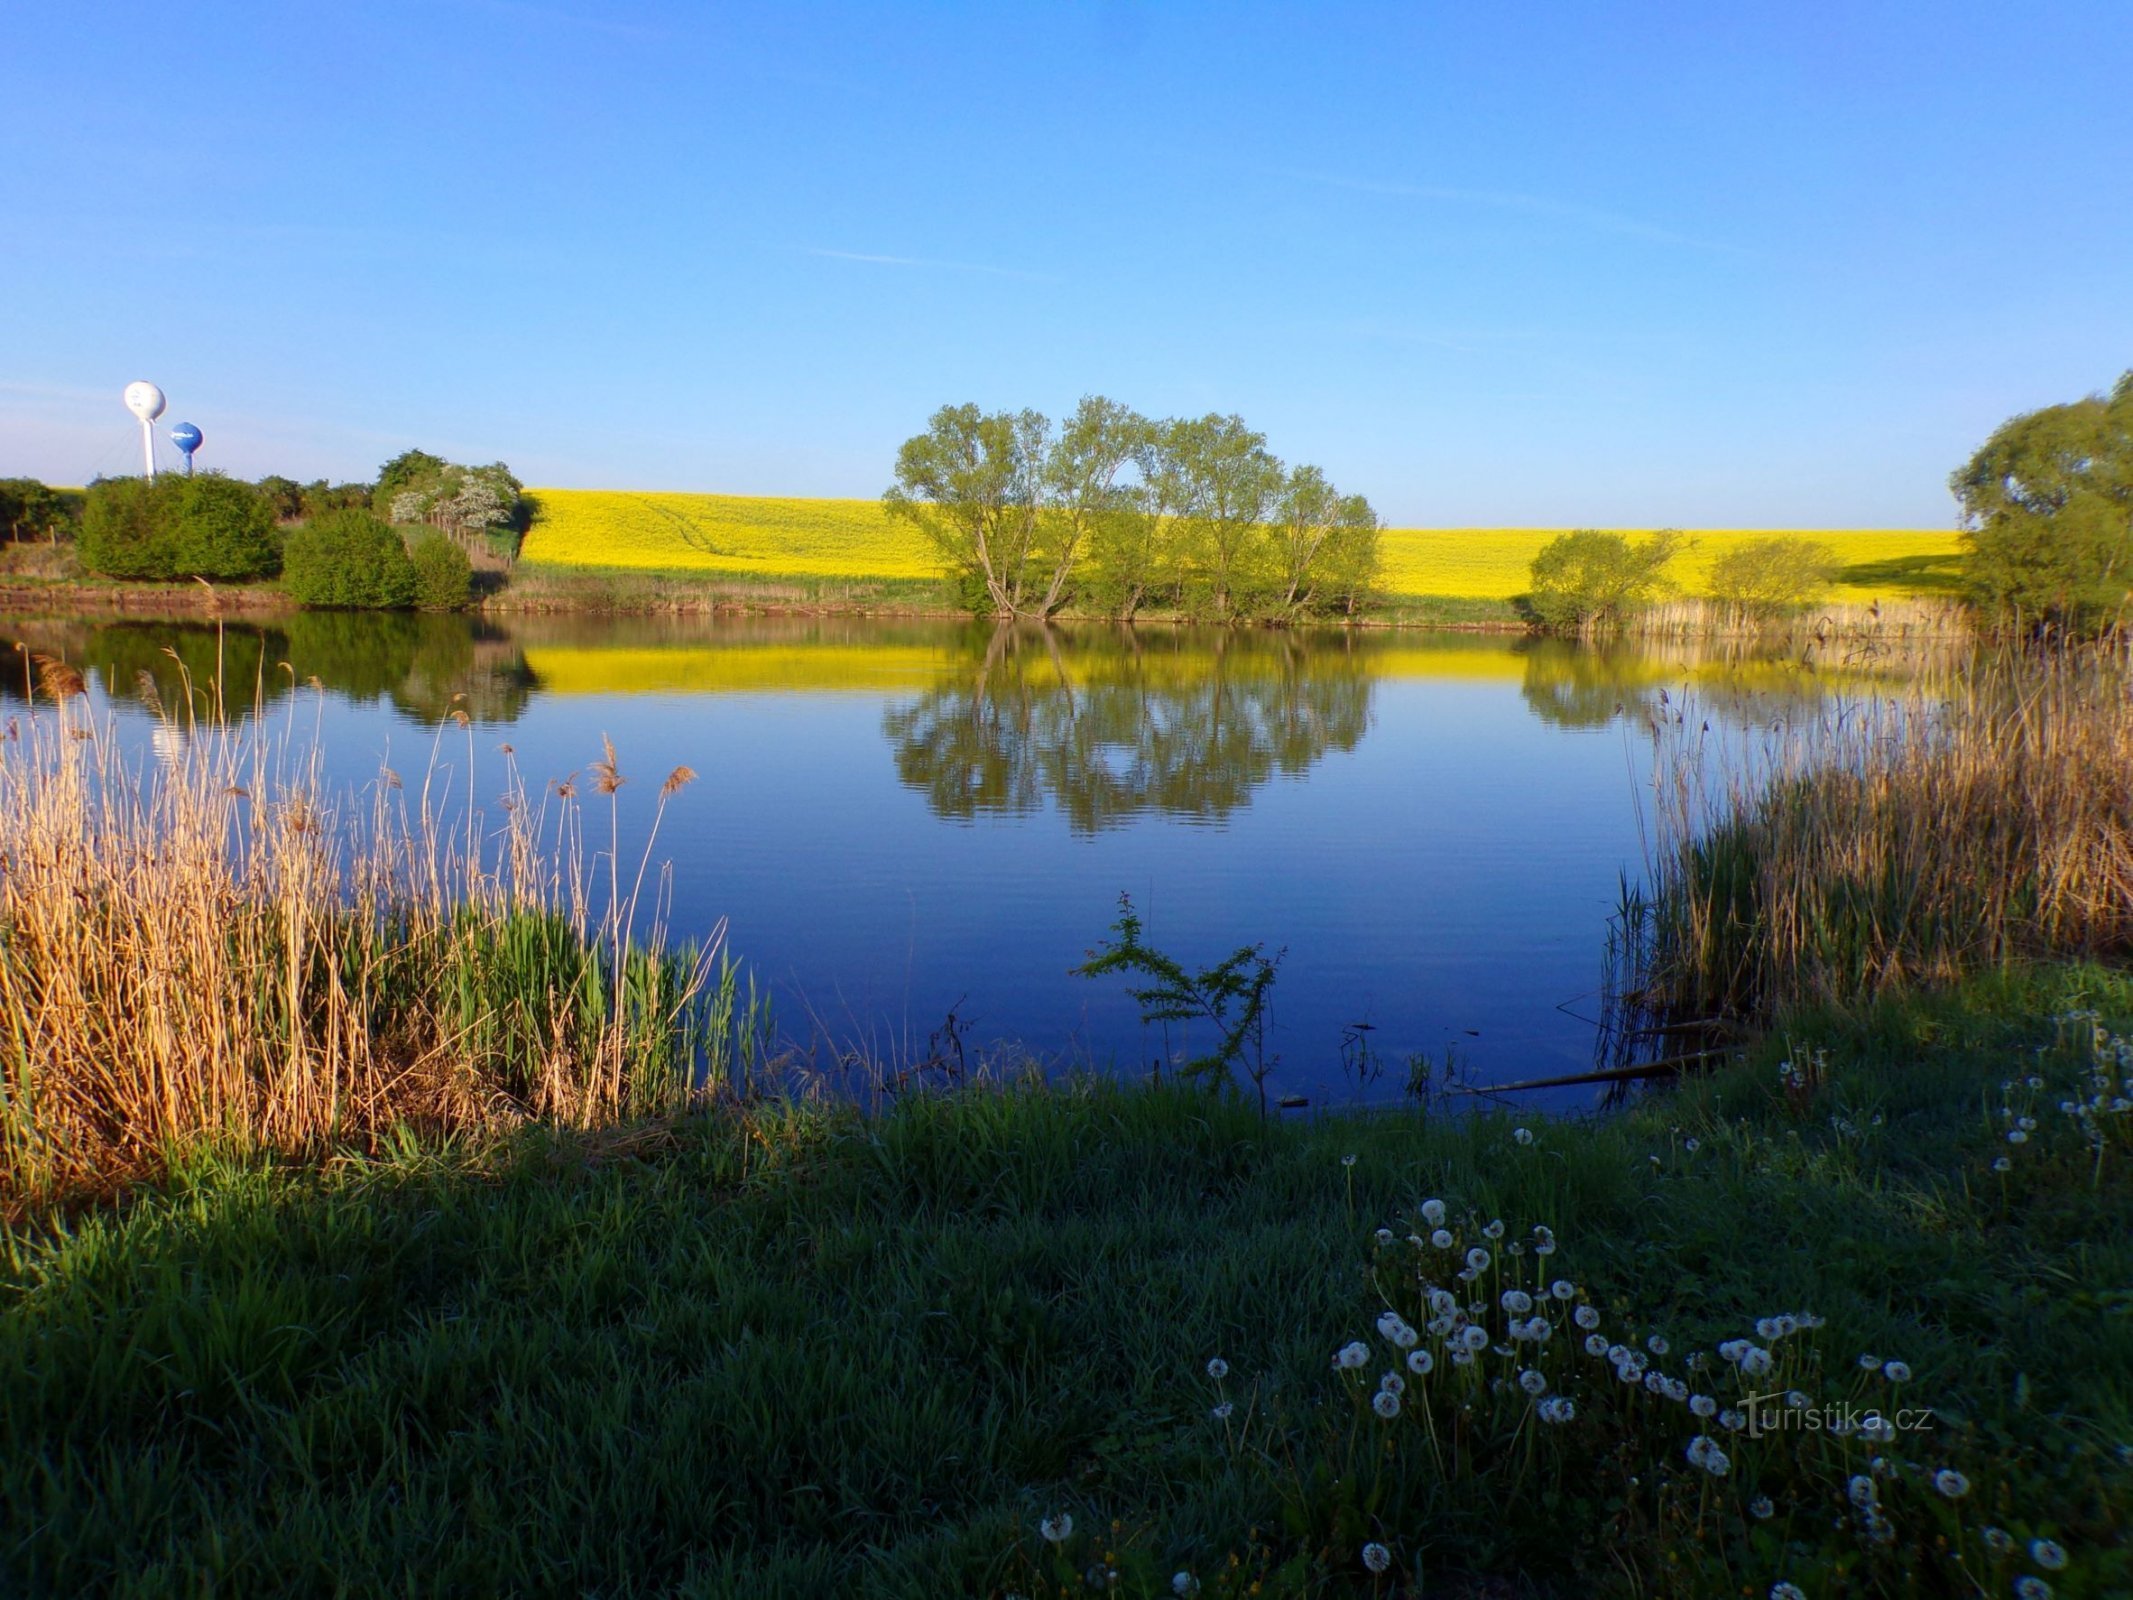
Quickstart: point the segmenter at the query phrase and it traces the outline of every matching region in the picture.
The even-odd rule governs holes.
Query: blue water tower
[[[194,454],[203,442],[203,434],[198,427],[188,422],[176,424],[169,435],[172,441],[185,457],[187,475],[192,476]]]

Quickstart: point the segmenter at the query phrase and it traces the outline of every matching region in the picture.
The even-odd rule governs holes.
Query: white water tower
[[[166,399],[160,388],[153,383],[143,380],[129,383],[124,390],[125,405],[141,422],[146,477],[152,482],[155,475],[152,424],[165,411]]]

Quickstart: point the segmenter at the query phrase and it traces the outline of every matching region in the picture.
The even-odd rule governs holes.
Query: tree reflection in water
[[[50,654],[92,671],[112,699],[157,707],[173,717],[215,721],[266,709],[309,682],[356,703],[388,702],[411,718],[434,725],[463,710],[475,723],[509,723],[521,715],[535,688],[522,651],[507,635],[474,618],[459,615],[323,611],[303,612],[269,622],[156,621],[24,625],[11,653],[16,664],[34,654]],[[19,669],[0,673],[0,695],[22,699],[25,683]]]
[[[973,639],[967,663],[913,701],[892,705],[883,718],[900,779],[947,819],[1027,813],[1051,800],[1077,832],[1097,832],[1149,813],[1216,821],[1242,806],[1273,776],[1301,776],[1329,751],[1354,749],[1369,725],[1372,680],[1352,635],[1292,632],[1069,630],[1003,626]]]

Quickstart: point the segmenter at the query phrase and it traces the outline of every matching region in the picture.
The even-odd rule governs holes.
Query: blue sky
[[[248,6],[11,6],[1,35],[0,470],[68,482],[128,470],[138,443],[118,390],[147,376],[208,436],[200,461],[245,475],[361,477],[405,445],[509,464],[532,484],[873,496],[886,485],[896,445],[950,400],[1059,412],[1098,392],[1158,414],[1236,411],[1401,525],[1947,526],[1946,474],[2007,414],[2104,388],[2133,357],[2133,7],[2097,4],[1523,4],[748,7],[544,0]]]

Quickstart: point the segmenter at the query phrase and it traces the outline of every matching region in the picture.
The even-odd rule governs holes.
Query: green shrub
[[[1530,567],[1532,590],[1528,599],[1533,616],[1547,628],[1581,629],[1616,625],[1668,588],[1664,569],[1681,544],[1678,532],[1663,530],[1636,544],[1618,534],[1593,530],[1580,530],[1555,538],[1536,555]]]
[[[281,569],[281,545],[272,504],[251,485],[216,472],[193,477],[167,479],[177,487],[173,497],[176,511],[170,546],[171,578],[201,578],[236,581],[272,576]]]
[[[270,503],[251,486],[217,473],[191,478],[165,476],[152,483],[142,478],[103,480],[91,485],[85,500],[80,560],[88,571],[111,577],[165,581],[194,578],[234,581],[270,576],[280,568],[281,552]]]
[[[1708,572],[1708,595],[1715,601],[1757,616],[1778,616],[1794,611],[1814,600],[1826,586],[1837,565],[1833,553],[1825,543],[1795,536],[1779,536],[1746,541],[1731,547],[1714,560]]]
[[[418,573],[397,530],[367,512],[347,510],[328,514],[288,533],[284,557],[285,581],[289,594],[306,607],[336,607],[402,609],[415,603]]]
[[[168,579],[173,572],[171,531],[174,525],[176,486],[183,481],[167,477],[152,483],[145,478],[133,477],[93,481],[85,494],[79,555],[86,571],[113,578]]]
[[[472,565],[469,557],[456,543],[436,533],[426,533],[415,540],[408,553],[416,575],[414,604],[422,609],[453,610],[463,608],[470,601],[472,588]]]

